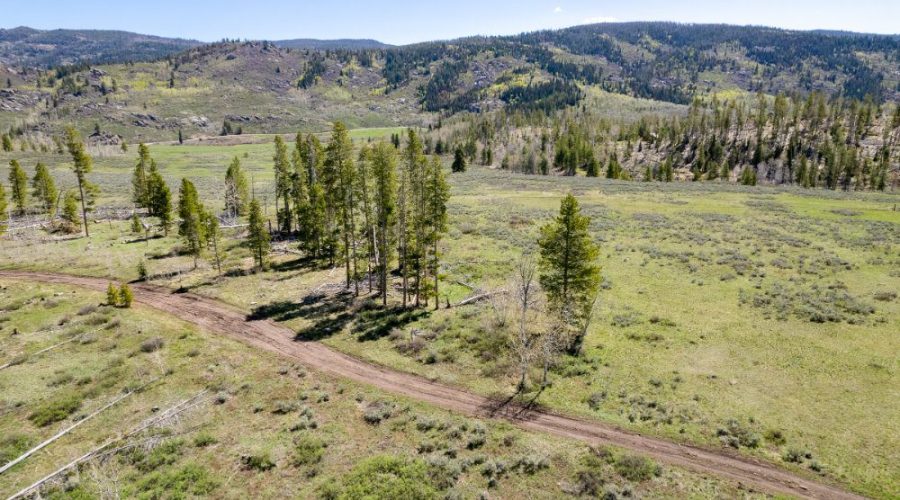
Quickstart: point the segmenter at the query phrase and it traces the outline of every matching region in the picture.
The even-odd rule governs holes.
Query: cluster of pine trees
[[[885,190],[896,184],[900,170],[900,105],[878,105],[873,100],[831,99],[815,91],[806,96],[780,94],[773,97],[758,94],[755,100],[695,100],[684,114],[647,114],[635,119],[614,122],[604,117],[604,111],[575,106],[550,115],[502,109],[485,115],[465,115],[448,119],[444,130],[435,128],[426,139],[426,145],[435,141],[443,148],[460,147],[468,161],[502,158],[500,168],[528,174],[549,174],[548,159],[560,175],[584,174],[626,180],[664,181],[683,180],[703,181],[719,179],[753,185],[758,182],[850,190]]]
[[[35,165],[34,174],[30,179],[18,160],[14,159],[10,160],[8,177],[9,191],[0,182],[0,235],[7,229],[9,219],[12,215],[23,216],[33,211],[48,216],[54,224],[58,216],[62,223],[56,227],[69,232],[77,232],[83,220],[87,235],[87,214],[93,207],[99,188],[85,178],[92,168],[92,159],[85,151],[79,133],[72,128],[66,128],[65,146],[73,158],[72,168],[78,184],[76,189],[59,190],[54,179],[46,165],[40,162]],[[81,220],[78,214],[78,203],[81,204]],[[59,213],[60,198],[62,198],[62,213]]]
[[[280,233],[296,237],[302,249],[310,258],[344,266],[346,286],[359,293],[360,282],[367,277],[370,290],[377,285],[383,301],[387,301],[388,276],[395,258],[402,281],[403,305],[427,303],[432,296],[437,307],[439,263],[439,242],[446,231],[446,207],[449,191],[439,157],[428,158],[418,134],[411,128],[402,147],[398,138],[390,143],[367,144],[356,153],[347,129],[342,122],[336,122],[329,141],[325,146],[313,135],[298,134],[291,153],[281,137],[276,137],[274,161],[277,223]]]

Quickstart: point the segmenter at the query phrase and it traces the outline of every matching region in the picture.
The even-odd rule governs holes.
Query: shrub
[[[376,401],[368,404],[364,413],[363,418],[368,424],[378,424],[382,421],[391,417],[395,406],[391,403],[383,401]]]
[[[292,402],[286,401],[277,401],[274,406],[272,413],[277,415],[281,415],[291,413],[297,409],[297,404]]]
[[[97,306],[92,304],[81,307],[77,313],[77,315],[81,316],[85,316],[90,314],[96,311],[97,310]]]
[[[216,438],[210,434],[206,433],[201,433],[194,437],[193,443],[195,447],[201,448],[209,446],[217,443],[218,442]]]
[[[295,466],[308,466],[318,464],[322,460],[327,443],[320,439],[308,436],[302,436],[297,441],[293,452],[292,463]]]
[[[777,429],[770,429],[766,431],[764,436],[766,440],[773,444],[778,446],[786,444],[786,439],[782,431]]]
[[[547,457],[542,455],[527,455],[522,457],[521,457],[514,462],[511,468],[515,470],[518,470],[526,474],[531,475],[541,470],[549,468],[550,463]]]
[[[759,446],[761,439],[759,435],[751,429],[743,425],[735,419],[727,421],[726,426],[717,430],[717,434],[722,442],[727,445],[736,448],[744,447],[751,448],[755,448]]]
[[[146,281],[149,275],[147,267],[145,262],[142,258],[138,264],[137,268],[139,280],[142,281]]]
[[[782,456],[782,458],[785,462],[792,463],[802,463],[805,453],[805,452],[796,448],[790,448],[786,450]]]
[[[218,487],[218,483],[205,468],[197,464],[189,463],[176,470],[158,471],[146,475],[137,483],[136,487],[142,494],[137,496],[144,498],[183,498],[193,496],[207,496]]]
[[[615,471],[622,477],[630,481],[639,482],[645,481],[654,476],[659,476],[661,473],[661,468],[650,460],[641,456],[627,454],[617,458],[614,464]]]
[[[256,455],[241,456],[241,463],[245,469],[263,472],[273,469],[276,465],[267,452]]]
[[[126,454],[128,461],[140,471],[146,473],[153,471],[161,467],[174,464],[181,457],[184,444],[183,439],[169,439],[154,448],[149,452],[145,452],[139,448],[132,448]]]
[[[8,463],[18,457],[30,447],[32,442],[30,438],[26,435],[13,433],[0,438],[0,465]]]
[[[423,500],[440,498],[428,472],[428,465],[422,460],[411,460],[404,458],[386,455],[381,455],[364,460],[355,466],[351,472],[344,478],[344,487],[338,498],[354,499],[359,498],[397,498]]]
[[[78,394],[72,393],[47,402],[40,406],[31,413],[28,418],[35,426],[42,427],[64,420],[80,408],[82,403],[82,396]]]
[[[160,349],[164,346],[164,340],[159,337],[154,337],[154,338],[146,340],[140,344],[140,351],[146,353],[151,353],[156,351]]]

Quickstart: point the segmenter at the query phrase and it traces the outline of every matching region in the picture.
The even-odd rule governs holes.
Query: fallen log
[[[8,500],[22,498],[42,485],[62,473],[77,466],[81,463],[91,459],[116,442],[125,440],[138,433],[169,418],[173,417],[198,405],[198,402],[185,406],[209,391],[206,388],[195,395],[169,408],[156,417],[118,438],[110,438],[102,444],[96,447],[60,468],[45,476],[39,480],[9,497]],[[130,396],[134,391],[126,394]]]
[[[505,290],[497,290],[495,291],[489,292],[475,295],[465,299],[452,306],[454,307],[458,307],[478,302],[489,298],[495,295],[502,295],[508,292]]]

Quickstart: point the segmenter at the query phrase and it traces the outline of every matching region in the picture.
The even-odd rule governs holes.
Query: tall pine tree
[[[258,200],[254,199],[250,202],[248,220],[249,224],[248,231],[248,243],[252,253],[257,269],[265,269],[266,265],[266,257],[270,248],[270,238],[265,223],[261,207]]]
[[[387,280],[390,264],[394,250],[394,238],[397,221],[397,156],[396,149],[392,144],[382,143],[376,144],[370,155],[373,183],[373,210],[375,221],[376,241],[375,260],[379,283],[379,289],[383,305],[387,305]]]
[[[178,214],[180,219],[178,235],[182,237],[186,250],[193,257],[195,269],[197,267],[198,261],[206,241],[204,221],[205,211],[201,203],[196,189],[193,183],[184,177],[181,183],[179,194]]]
[[[87,217],[88,210],[93,206],[94,200],[99,189],[87,180],[87,176],[92,170],[92,159],[86,152],[80,135],[75,128],[70,126],[66,128],[66,147],[73,160],[73,169],[78,185],[79,195],[79,199],[81,206],[82,218],[86,237],[90,237]]]
[[[38,162],[35,168],[35,174],[32,180],[32,194],[39,202],[41,207],[45,214],[52,216],[56,209],[59,193],[57,189],[53,178],[45,164]]]
[[[8,175],[10,185],[11,199],[18,215],[25,215],[27,207],[27,176],[17,160],[14,159],[9,162],[10,168]]]
[[[241,166],[239,158],[235,156],[226,171],[225,180],[225,213],[230,217],[235,218],[246,215],[248,207],[249,191],[249,184],[246,175]]]
[[[540,282],[547,295],[550,307],[573,333],[568,343],[568,350],[572,355],[580,352],[585,329],[577,327],[590,316],[590,309],[594,304],[600,281],[600,267],[596,262],[599,250],[588,232],[590,220],[581,214],[577,200],[569,193],[562,200],[560,210],[556,220],[543,226],[539,240],[540,252]]]

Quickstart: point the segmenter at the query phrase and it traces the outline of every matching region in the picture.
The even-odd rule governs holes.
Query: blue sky
[[[481,34],[493,35],[562,27],[591,22],[654,20],[686,22],[766,25],[797,29],[838,29],[879,33],[900,33],[900,0],[711,0],[678,1],[674,0],[520,0],[516,1],[456,0],[433,2],[422,0],[355,1],[263,0],[152,0],[144,2],[99,0],[0,0],[0,27],[8,28],[23,25],[44,29],[55,28],[119,29],[143,33],[215,41],[223,38],[260,39],[313,38],[372,38],[396,44]]]

